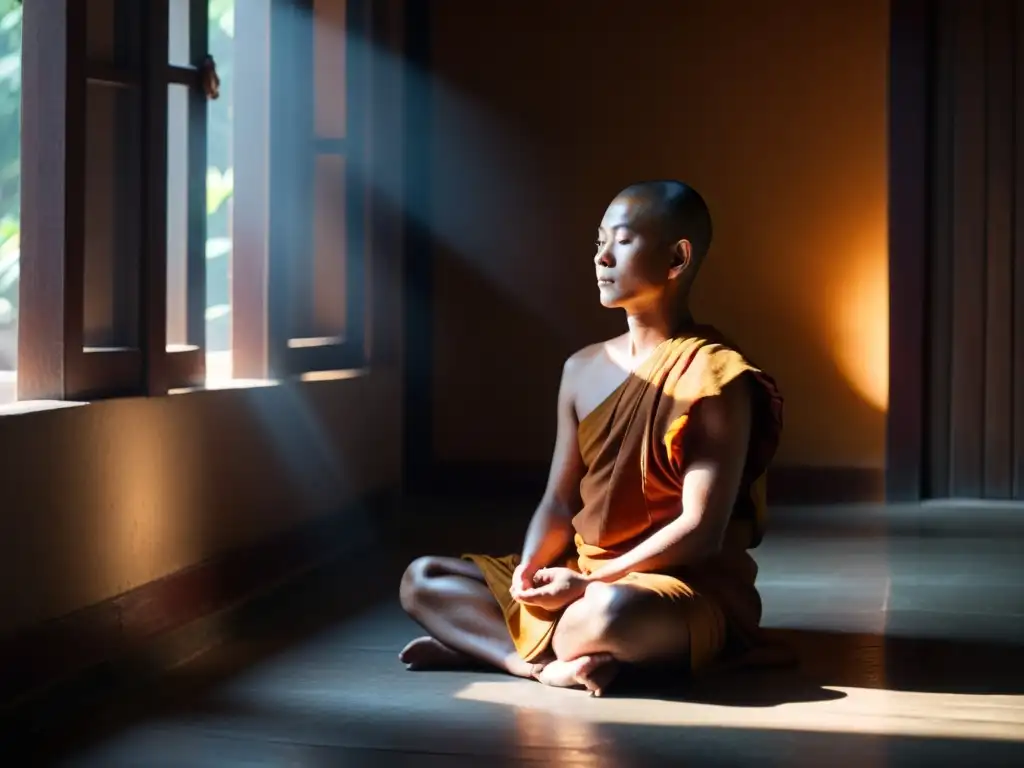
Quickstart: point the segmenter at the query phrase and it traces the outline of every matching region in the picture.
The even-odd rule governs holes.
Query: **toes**
[[[596,653],[582,658],[581,670],[591,671],[602,665],[613,662],[615,658],[609,653]]]
[[[576,678],[590,693],[594,697],[600,697],[615,676],[617,669],[617,661],[608,653],[599,653],[579,659],[580,665],[577,671]]]
[[[584,656],[576,659],[575,664],[574,676],[577,683],[582,686],[592,694],[595,694],[596,686],[592,678],[592,673],[597,667],[599,663],[596,656]]]
[[[576,662],[567,662],[555,660],[545,665],[537,672],[536,679],[545,684],[554,687],[574,687],[579,684],[576,678]]]
[[[461,655],[429,636],[424,636],[412,640],[399,654],[399,659],[411,671],[440,667],[455,666],[463,661]]]
[[[409,663],[411,659],[414,659],[416,653],[416,649],[422,646],[423,644],[431,642],[431,638],[425,636],[412,639],[399,653],[399,659],[404,663]]]
[[[554,687],[584,688],[593,696],[601,696],[617,672],[618,664],[614,658],[607,652],[579,657],[570,662],[556,660],[546,664],[535,665],[534,677],[543,683]]]

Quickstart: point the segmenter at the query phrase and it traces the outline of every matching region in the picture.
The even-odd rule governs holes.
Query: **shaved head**
[[[678,301],[685,303],[711,242],[711,218],[705,201],[693,188],[679,181],[661,180],[636,183],[623,190],[608,207],[598,229],[597,252],[594,259],[602,304],[607,307],[638,311]]]
[[[635,183],[620,192],[616,199],[628,200],[634,203],[636,212],[656,231],[660,233],[667,245],[685,239],[691,244],[692,258],[699,265],[710,247],[712,236],[712,224],[709,210],[704,200],[698,192],[687,184],[674,180],[655,180]]]

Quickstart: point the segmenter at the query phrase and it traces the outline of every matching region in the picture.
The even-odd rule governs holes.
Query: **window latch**
[[[206,55],[199,69],[200,77],[203,91],[209,100],[215,100],[219,98],[220,92],[220,79],[217,71],[215,59],[210,55]]]

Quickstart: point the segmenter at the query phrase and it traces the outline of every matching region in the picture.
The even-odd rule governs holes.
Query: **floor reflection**
[[[830,510],[831,528],[820,510],[798,525],[784,521],[757,552],[768,633],[794,651],[798,666],[720,674],[689,684],[635,675],[605,699],[479,672],[407,673],[396,660],[396,652],[416,630],[392,600],[355,616],[326,616],[315,628],[296,632],[297,623],[279,619],[265,629],[277,644],[226,647],[183,669],[144,705],[133,704],[108,731],[91,733],[67,752],[70,766],[272,765],[575,766],[585,767],[724,765],[791,766],[1024,765],[1024,616],[1018,596],[1024,565],[1018,554],[1024,526],[978,525],[964,531],[959,513],[944,529],[940,516],[899,517],[884,510]],[[410,531],[416,552],[458,550],[464,542],[437,538],[456,530],[471,538],[465,527],[440,525],[429,508],[421,514],[435,533]],[[321,584],[317,602],[332,593]],[[489,514],[501,515],[500,505],[489,505]]]

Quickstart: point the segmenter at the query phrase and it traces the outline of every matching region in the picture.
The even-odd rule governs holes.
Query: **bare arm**
[[[651,572],[693,563],[715,554],[720,550],[737,496],[748,451],[752,416],[750,384],[745,378],[726,386],[720,395],[701,401],[695,408],[687,428],[687,449],[690,455],[683,478],[681,515],[629,551],[607,563],[589,576],[587,580],[612,582],[631,572]]]
[[[522,562],[530,568],[548,567],[565,551],[573,537],[572,519],[581,506],[579,488],[584,472],[584,464],[579,450],[577,433],[578,425],[574,404],[572,377],[578,361],[571,357],[564,366],[558,397],[556,441],[546,491],[528,527],[522,554]]]

